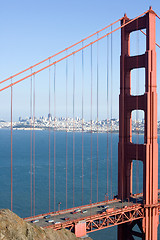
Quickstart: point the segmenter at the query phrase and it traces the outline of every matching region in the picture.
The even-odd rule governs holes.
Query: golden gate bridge
[[[111,24],[67,48],[20,72],[0,82],[2,95],[10,91],[10,127],[11,135],[10,139],[11,167],[10,175],[11,207],[13,211],[13,135],[14,97],[18,93],[17,89],[23,87],[28,90],[29,99],[26,105],[21,94],[17,103],[23,101],[23,109],[27,104],[30,112],[29,125],[30,133],[30,217],[25,218],[26,221],[31,221],[40,226],[57,230],[62,228],[66,228],[72,231],[79,237],[83,236],[87,233],[118,225],[118,239],[132,239],[136,236],[142,239],[157,239],[157,230],[159,222],[159,215],[158,166],[157,121],[157,94],[156,71],[156,47],[160,48],[155,37],[155,24],[156,18],[160,18],[151,8],[134,19],[129,19],[126,15]],[[36,115],[36,108],[40,108],[41,103],[36,100],[40,79],[43,81],[42,89],[48,87],[48,103],[47,110],[49,114],[48,133],[48,213],[36,214],[36,151],[35,147]],[[110,145],[108,136],[109,128],[109,119],[113,117],[114,106],[111,105],[115,100],[113,84],[114,80],[113,43],[113,34],[121,30],[120,82],[119,107],[119,133],[118,156],[118,195],[114,197],[112,181],[114,177],[112,169],[112,153],[113,149],[112,136]],[[64,99],[59,108],[65,108],[66,153],[65,160],[65,209],[60,210],[61,201],[56,210],[56,193],[61,190],[56,189],[56,166],[58,159],[56,159],[56,118],[58,114],[58,88],[60,92],[60,98]],[[106,117],[106,130],[107,140],[106,144],[107,152],[105,201],[99,201],[99,187],[101,183],[99,179],[99,166],[100,162],[99,155],[99,127],[100,113]],[[81,194],[81,206],[76,206],[75,195],[76,164],[75,153],[76,144],[75,137],[76,128],[75,123],[75,116],[81,112],[81,130],[82,134],[81,155]],[[90,203],[84,205],[85,186],[84,171],[84,124],[85,108],[90,120],[90,165],[88,169],[90,180]],[[144,112],[144,143],[132,142],[132,114],[133,110]],[[137,74],[136,95],[131,94],[131,71],[142,68],[146,71],[144,79],[145,89],[143,95],[138,93],[140,79]],[[68,208],[68,189],[69,185],[68,174],[68,151],[69,146],[68,137],[68,131],[72,132],[72,180],[72,208]],[[146,41],[144,53],[139,54],[139,43],[137,43],[137,54],[131,56],[130,34],[135,31],[142,34]],[[136,172],[136,193],[133,193],[133,159],[138,164],[139,160],[143,163],[143,193],[138,192],[139,177]],[[96,176],[93,176],[93,132],[97,133],[96,142]],[[53,146],[53,176],[51,174],[51,150]],[[51,147],[51,134],[52,126],[54,133],[54,143]],[[72,126],[70,129],[68,117],[72,116]],[[52,104],[53,106],[53,125],[51,125]],[[92,127],[94,118],[96,121],[96,129]],[[93,203],[93,190],[97,200]],[[110,131],[112,135],[113,129],[111,120]],[[51,181],[53,177],[53,188],[51,188]],[[52,189],[53,191],[53,201],[51,201]],[[105,94],[103,101],[100,97]],[[133,229],[137,224],[138,230]],[[43,91],[38,93],[43,96]],[[118,22],[122,25],[117,26]]]

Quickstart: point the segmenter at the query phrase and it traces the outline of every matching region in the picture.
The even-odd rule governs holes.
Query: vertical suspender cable
[[[30,197],[31,213],[31,217],[32,215],[32,77],[31,75],[30,89]],[[31,70],[31,74],[32,74],[32,68]]]
[[[49,121],[49,213],[50,211],[50,132],[51,128],[50,130],[51,124],[51,118],[50,103],[50,66],[49,69],[49,117],[48,115]],[[50,58],[49,60],[49,65],[50,63]]]
[[[93,66],[92,59],[92,44],[91,46],[91,114],[90,112],[91,116],[90,114],[91,124],[91,170],[90,168],[91,174],[91,184],[90,188],[91,186],[90,192],[91,190],[91,198],[90,196],[91,199],[90,200],[92,204],[92,89],[93,85],[92,87],[93,83],[93,68],[92,64]]]
[[[35,76],[34,74],[33,83],[33,213],[35,217]]]
[[[55,183],[56,175],[56,131],[55,133],[56,127],[56,63],[54,66],[54,211],[56,210],[55,205],[56,207],[56,181]]]
[[[12,134],[13,130],[12,127],[13,129],[12,123],[13,118],[12,120],[12,118],[13,114],[12,116],[13,110],[13,90],[11,85],[11,211],[13,210],[13,176],[12,161],[13,160],[12,156],[13,158],[12,153],[12,139],[13,141]],[[12,77],[11,79],[11,83],[12,85]]]
[[[112,191],[113,193],[112,188],[112,132],[113,134],[112,129],[112,93],[113,95],[112,91],[113,91],[112,85],[113,77],[112,79],[113,75],[112,76],[113,72],[113,67],[112,69],[113,65],[113,47],[112,42],[113,44],[112,35],[111,33],[111,198],[112,200]],[[112,25],[111,27],[111,31],[112,33]]]
[[[75,200],[74,196],[75,188],[75,54],[73,54],[73,208],[74,206]]]
[[[99,100],[98,96],[99,98],[98,94],[99,88],[99,51],[98,53],[99,49],[99,41],[97,41],[97,201],[98,203],[98,128],[99,114],[98,116],[99,112],[98,105],[99,105],[99,101],[98,100]],[[99,36],[98,35],[97,33],[97,40]]]
[[[109,160],[109,153],[108,151],[109,149],[108,144],[109,146],[108,131],[109,131],[108,124],[109,118],[108,120],[109,110],[108,112],[109,108],[108,96],[109,94],[109,44],[108,35],[107,37],[107,201],[108,199],[109,190],[108,192],[109,187],[108,186],[109,186],[108,179],[108,173],[109,173],[108,169],[109,163],[108,164]]]
[[[68,135],[67,131],[68,123],[68,58],[66,58],[66,210],[67,208],[67,183],[68,185],[67,178],[67,173],[68,165],[67,167],[68,163],[68,150],[67,152],[68,144]],[[66,54],[67,56],[67,51]]]
[[[139,135],[139,116],[138,109],[136,112],[136,193],[138,193],[139,189],[139,160],[138,162],[139,158],[138,153]],[[137,94],[139,93],[139,78],[138,61],[138,57],[137,59],[137,68],[136,85],[136,108],[137,110],[138,108],[138,98]],[[137,56],[139,53],[139,30],[138,32],[137,30]],[[137,28],[138,31],[138,24],[138,19],[137,20],[136,22]]]
[[[84,151],[83,152],[84,148],[83,150],[84,140],[83,126],[84,124],[84,108],[83,103],[84,105],[83,101],[84,103],[84,54],[83,49],[82,50],[82,206],[83,204],[83,174],[84,176],[83,171],[83,163]],[[82,48],[83,48],[83,41],[82,43]]]

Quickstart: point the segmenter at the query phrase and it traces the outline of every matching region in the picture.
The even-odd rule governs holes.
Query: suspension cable
[[[50,76],[50,67],[49,70],[49,100],[48,98],[49,102],[49,117],[48,115],[49,121],[49,213],[50,211],[50,144],[51,146],[50,141],[51,127],[51,113],[50,108],[51,110],[50,105],[51,105],[50,102],[50,79],[51,81]],[[49,65],[50,63],[50,58],[49,60]]]
[[[97,203],[98,201],[98,127],[99,121],[98,123],[99,119],[99,107],[98,109],[99,105],[99,95],[98,97],[99,89],[99,44],[98,44],[99,42],[97,41]],[[98,38],[99,37],[97,33],[97,40]]]
[[[56,184],[55,180],[56,178],[56,128],[55,130],[56,126],[56,65],[54,65],[54,212],[56,209]]]
[[[147,35],[143,30],[140,30],[146,37]],[[155,43],[157,47],[158,46],[160,49],[160,45],[157,43]]]
[[[100,32],[112,26],[123,19],[123,17],[121,18],[109,25],[96,32],[89,36],[76,43],[65,49],[49,57],[34,65],[8,78],[1,81],[0,84],[5,82],[12,78],[13,78],[33,68],[58,55],[73,47],[86,40]],[[116,31],[124,27],[130,23],[144,15],[150,11],[148,9],[147,11],[136,17],[131,20],[123,25],[122,25],[106,35],[105,35],[98,40],[98,41]],[[45,66],[47,67],[43,68],[39,71],[35,72],[36,73],[40,72],[49,67],[50,66]],[[89,45],[84,46],[84,48],[89,46],[91,44],[93,44],[97,41],[94,41],[89,44]],[[5,88],[0,89],[0,91],[4,90],[9,87],[12,87],[9,85]],[[21,79],[21,81],[25,80],[26,78],[30,77],[30,75],[26,77]],[[68,57],[72,55],[77,52],[72,52],[71,55],[65,56]],[[160,17],[155,13],[155,14],[160,20]],[[160,45],[156,43],[157,46],[160,47]],[[53,65],[57,63],[57,61],[52,64]],[[61,61],[65,58],[63,58],[59,60]],[[79,49],[78,51],[82,50],[83,49]],[[18,80],[15,84],[19,82]],[[145,33],[141,30],[141,32]]]
[[[108,173],[109,173],[108,169],[109,171],[108,167],[109,163],[108,165],[109,161],[109,154],[108,150],[109,152],[109,146],[108,148],[109,142],[108,134],[109,128],[108,129],[109,114],[109,100],[108,102],[109,98],[109,41],[107,36],[107,199],[108,201],[109,190]]]
[[[74,197],[75,189],[75,55],[73,55],[73,206],[74,208],[75,200],[75,195]]]
[[[13,133],[13,118],[12,120],[13,114],[13,90],[11,86],[11,212],[13,209],[13,171],[12,164],[13,160],[12,151],[12,145],[13,135],[12,137]],[[12,82],[12,77],[11,79],[11,84]]]
[[[32,77],[31,75],[30,90],[30,196],[31,212],[31,217],[32,215]],[[31,68],[31,72],[32,74],[32,70]]]
[[[112,33],[111,36],[111,67],[110,74],[111,72],[111,76],[110,80],[111,78],[111,84],[110,82],[111,88],[111,200],[112,198],[112,191],[113,193],[112,189],[113,185],[112,187],[112,132],[113,134],[112,129],[112,95],[113,87],[112,89],[113,74],[113,66],[112,68],[113,64],[113,44]],[[112,25],[111,27],[111,32],[112,30]]]
[[[108,36],[112,33],[113,33],[129,24],[134,21],[148,12],[149,11],[147,11],[142,14],[136,17],[128,22],[127,22],[119,27],[115,29],[111,32],[110,32],[95,40],[84,46],[82,47],[84,48],[78,48],[80,49],[76,50],[64,57],[63,57],[47,66],[42,68],[38,70],[33,73],[32,74],[33,75],[38,73],[48,68],[53,65],[54,65],[71,56],[76,53],[81,51],[81,50],[86,48],[90,46],[91,45],[92,45],[98,41],[99,41]],[[21,82],[30,77],[31,77],[31,74],[23,78],[13,83],[8,85],[8,86],[1,88],[0,91],[3,91],[8,88],[16,84]]]
[[[68,162],[68,150],[67,152],[68,144],[68,132],[67,134],[68,126],[68,59],[66,59],[66,210],[67,208],[67,184],[68,184],[67,180],[67,176]],[[66,53],[67,55],[67,52]]]
[[[35,217],[35,76],[34,74],[33,83],[33,213]]]
[[[105,27],[98,31],[85,38],[78,42],[59,52],[39,62],[32,66],[31,66],[28,68],[14,75],[9,77],[10,78],[4,79],[4,80],[0,82],[0,84],[5,82],[12,78],[13,78],[31,69],[32,69],[37,66],[47,61],[48,60],[49,60],[58,55],[72,48],[88,39],[92,37],[98,33],[102,32],[103,31],[111,26],[115,24],[123,19],[123,17],[119,19]]]
[[[160,16],[155,13],[156,16],[159,20],[160,18]]]
[[[91,124],[91,170],[90,168],[91,173],[91,177],[90,182],[91,180],[91,185],[90,187],[91,189],[90,188],[91,194],[90,200],[92,204],[92,92],[93,78],[93,68],[92,64],[93,66],[92,57],[92,44],[91,46],[91,110],[90,114]]]
[[[84,123],[84,57],[83,48],[82,51],[82,206],[83,204],[83,165],[84,149],[84,145],[83,147],[84,143],[84,135],[83,131]],[[83,41],[82,43],[82,48],[83,46]]]
[[[138,154],[139,142],[139,114],[138,109],[136,112],[136,193],[138,193],[139,187],[139,158]],[[138,57],[137,59],[137,72],[136,81],[137,79],[136,84],[136,108],[137,110],[138,108],[138,95],[137,95],[139,92],[139,76],[138,61]],[[137,32],[137,55],[139,55],[139,31],[138,31]],[[138,21],[136,21],[137,29],[138,30],[138,25]],[[136,200],[137,202],[137,199]]]

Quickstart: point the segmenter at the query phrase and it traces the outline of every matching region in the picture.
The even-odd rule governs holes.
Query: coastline
[[[55,132],[53,131],[60,132],[66,132],[71,133],[69,132],[89,133],[111,133],[118,134],[119,132],[119,130],[114,130],[108,129],[110,130],[103,129],[93,130],[91,131],[90,129],[86,130],[83,129],[83,132],[81,128],[69,129],[66,130],[66,128],[55,128],[57,129],[51,128],[49,129],[49,127],[37,127],[33,128],[27,127],[22,126],[24,127],[13,127],[14,132],[15,130],[20,131],[47,131],[51,130],[49,131]],[[140,130],[141,131],[137,131],[133,130],[132,133],[132,134],[136,134],[143,135],[144,133],[144,131]],[[10,130],[10,127],[1,127],[0,130],[4,129],[5,130]],[[160,129],[157,133],[159,135],[160,133]]]

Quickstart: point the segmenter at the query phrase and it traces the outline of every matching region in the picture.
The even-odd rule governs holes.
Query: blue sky
[[[110,1],[102,0],[98,1],[92,0],[85,1],[71,0],[66,1],[62,0],[57,1],[51,0],[35,0],[33,1],[29,0],[17,1],[8,0],[4,1],[0,1],[0,18],[1,42],[0,46],[1,50],[1,60],[4,65],[8,65],[12,70],[8,69],[8,73],[2,73],[7,75],[25,67],[44,58],[87,36],[123,16],[125,11],[130,19],[140,14],[148,9],[151,4],[153,8],[160,15],[160,4],[158,0],[154,0],[150,1],[146,0],[136,1]]]
[[[1,79],[3,79],[34,64],[39,61],[55,53],[80,40],[107,25],[120,18],[126,13],[129,18],[132,18],[149,9],[150,4],[158,15],[160,15],[160,4],[159,0],[154,0],[150,1],[146,0],[134,1],[122,1],[90,0],[86,1],[70,0],[67,1],[63,0],[56,1],[52,0],[26,0],[21,1],[17,0],[8,0],[4,1],[0,0],[0,30],[1,34],[0,41],[0,53]],[[157,20],[157,27],[159,31],[157,38],[158,43],[160,44],[160,20]],[[4,116],[9,116],[9,113],[5,113]],[[0,118],[4,118],[1,113]],[[1,97],[1,101],[5,101]],[[16,105],[14,108],[16,113]],[[17,116],[20,114],[18,111]]]

